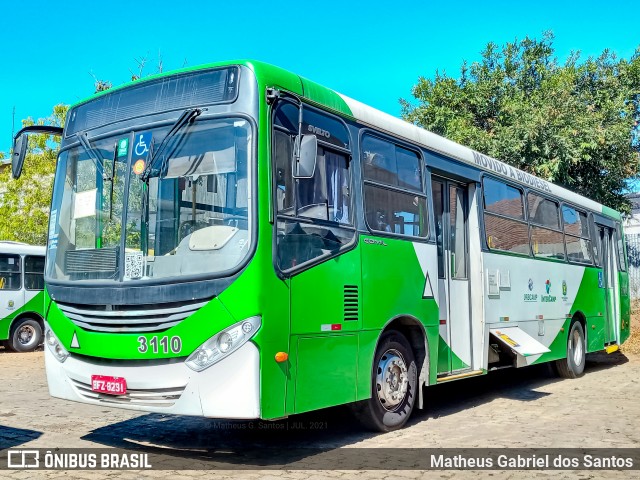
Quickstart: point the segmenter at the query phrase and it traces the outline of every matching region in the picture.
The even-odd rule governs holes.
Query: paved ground
[[[521,370],[505,370],[481,377],[429,388],[426,409],[415,414],[408,427],[400,431],[382,435],[366,433],[352,420],[348,408],[335,408],[295,417],[279,422],[228,422],[197,418],[134,413],[124,410],[91,406],[50,398],[46,387],[42,352],[19,354],[4,352],[0,347],[0,448],[17,447],[116,447],[144,449],[151,452],[168,451],[196,459],[198,452],[248,448],[270,448],[269,455],[284,456],[299,447],[320,449],[383,447],[404,448],[427,447],[640,447],[640,357],[598,354],[589,358],[586,376],[576,380],[558,380],[545,365]],[[451,478],[460,476],[461,472],[379,471],[257,471],[254,458],[246,461],[255,470],[241,470],[241,464],[231,470],[215,472],[216,478],[377,478],[418,477]],[[49,478],[158,478],[168,476],[167,472],[20,472],[0,472],[0,476],[19,479],[39,476]],[[494,478],[600,478],[604,474],[596,472],[463,472],[463,476]],[[200,471],[180,471],[176,476],[200,478],[214,474]],[[633,478],[636,472],[606,472],[607,478]]]

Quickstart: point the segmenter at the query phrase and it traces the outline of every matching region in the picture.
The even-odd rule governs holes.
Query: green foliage
[[[43,135],[29,135],[29,145],[22,176],[17,180],[11,179],[11,170],[8,166],[0,169],[0,240],[10,240],[39,245],[46,245],[46,239],[51,192],[58,148],[59,137]],[[56,105],[50,117],[38,120],[37,124],[63,126],[68,108],[66,105]],[[23,126],[32,125],[36,123],[30,118],[23,121]]]
[[[547,31],[540,40],[527,38],[500,47],[490,42],[482,53],[482,59],[470,66],[463,61],[458,80],[436,71],[434,79],[421,78],[411,92],[417,101],[417,105],[401,100],[403,118],[436,133],[614,208],[628,212],[629,204],[623,195],[639,174],[640,158],[639,125],[640,113],[640,46],[629,60],[619,59],[606,49],[599,57],[580,61],[579,53],[574,53],[561,65],[554,55],[553,35]]]

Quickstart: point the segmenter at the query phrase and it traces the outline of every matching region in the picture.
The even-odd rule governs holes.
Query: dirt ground
[[[630,337],[622,346],[622,351],[626,354],[636,355],[640,355],[640,302],[636,302],[632,307],[631,324],[631,333]]]
[[[481,377],[428,388],[425,409],[415,412],[407,427],[400,431],[384,434],[363,432],[347,408],[339,407],[297,416],[278,422],[228,422],[211,419],[140,413],[104,407],[79,404],[50,397],[46,386],[42,351],[26,354],[7,353],[0,349],[0,365],[3,381],[0,387],[0,448],[116,447],[189,452],[250,448],[268,448],[277,453],[300,447],[326,449],[347,448],[546,447],[587,447],[636,448],[640,445],[640,357],[632,352],[589,355],[585,376],[575,380],[560,380],[544,365],[517,370],[503,370]],[[462,473],[454,471],[347,471],[326,469],[319,471],[260,471],[248,458],[247,471],[240,462],[226,471],[216,471],[216,478],[350,478],[417,477],[451,478]],[[9,471],[0,474],[9,478],[162,478],[168,475],[167,471],[135,472],[113,472]],[[601,478],[602,472],[577,471],[467,472],[463,478],[546,478],[552,475],[562,478]],[[212,472],[178,471],[175,476],[199,478]],[[632,478],[637,472],[606,472],[607,478]]]

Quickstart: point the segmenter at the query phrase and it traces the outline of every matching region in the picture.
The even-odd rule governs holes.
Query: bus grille
[[[117,248],[89,249],[83,249],[66,252],[66,273],[71,275],[76,274],[87,274],[96,273],[115,274],[117,269],[117,257],[118,249]]]
[[[116,333],[159,332],[173,327],[205,305],[209,302],[201,300],[187,304],[183,303],[152,305],[118,306],[104,305],[100,306],[58,303],[60,310],[77,326],[88,331]]]
[[[127,394],[117,396],[104,394],[92,391],[90,384],[71,379],[73,385],[79,394],[86,399],[91,400],[97,400],[102,403],[116,405],[127,405],[147,407],[172,407],[181,396],[186,386],[158,389],[128,389]]]

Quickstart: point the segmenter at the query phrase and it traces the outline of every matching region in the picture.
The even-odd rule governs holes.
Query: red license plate
[[[91,385],[92,391],[105,394],[114,395],[122,395],[126,394],[127,387],[125,378],[119,377],[107,376],[99,375],[91,375]]]

